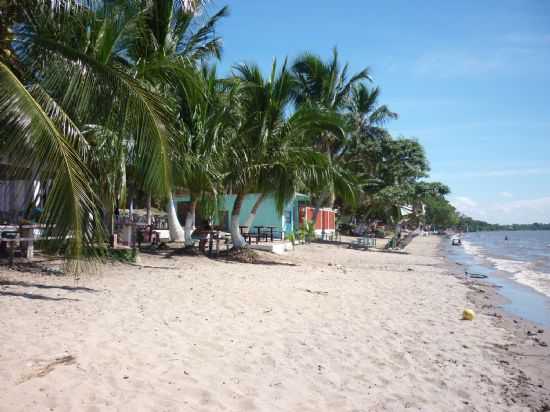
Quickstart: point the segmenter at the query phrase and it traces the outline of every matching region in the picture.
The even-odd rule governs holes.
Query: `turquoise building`
[[[269,195],[263,200],[249,229],[253,231],[254,226],[273,226],[275,232],[290,233],[299,228],[299,207],[309,204],[309,196],[297,193],[285,206],[282,213],[277,212],[276,202],[273,196]],[[236,195],[229,194],[223,196],[217,215],[213,217],[214,224],[225,230],[229,230],[229,223]],[[260,194],[249,194],[246,195],[241,208],[240,217],[240,224],[244,226],[259,195]],[[186,210],[190,200],[189,195],[175,195],[176,206],[178,213],[178,217],[181,223],[185,221]],[[198,227],[207,217],[200,215],[200,211],[197,211],[196,224]]]

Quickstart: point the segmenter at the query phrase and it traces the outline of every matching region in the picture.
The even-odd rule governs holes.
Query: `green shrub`
[[[353,232],[352,232],[357,226],[357,225],[350,223],[342,223],[338,225],[338,231],[343,234],[348,235],[352,235]]]
[[[296,241],[296,237],[295,233],[292,232],[288,234],[287,238],[288,242],[289,240],[294,246]]]
[[[113,261],[127,263],[135,263],[137,259],[138,250],[134,248],[126,248],[114,249],[110,247],[97,247],[89,254],[92,255],[97,256],[108,261]]]
[[[310,221],[306,221],[298,231],[300,240],[305,240],[307,243],[315,238],[315,227],[314,222]]]
[[[111,248],[107,250],[107,257],[114,261],[130,263],[135,263],[137,258],[138,253],[136,248],[128,249],[113,249]]]

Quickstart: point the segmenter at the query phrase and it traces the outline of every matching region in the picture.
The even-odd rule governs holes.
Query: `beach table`
[[[363,236],[358,238],[350,243],[350,247],[366,249],[368,249],[371,247],[375,247],[376,245],[376,239],[375,237],[371,237],[367,235],[368,236]]]
[[[267,226],[268,227],[265,227],[269,229],[270,239],[272,243],[274,239],[274,229],[278,228],[275,226]]]
[[[267,243],[268,236],[267,238],[267,233],[263,234],[262,231],[262,229],[267,228],[269,228],[265,226],[254,226],[255,229],[257,229],[256,239],[256,243],[259,243],[261,238],[262,238],[262,235],[265,235],[265,240]]]

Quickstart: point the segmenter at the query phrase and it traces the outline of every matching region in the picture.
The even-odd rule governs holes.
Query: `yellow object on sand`
[[[465,309],[463,312],[463,320],[473,320],[475,316],[475,312],[471,309]]]

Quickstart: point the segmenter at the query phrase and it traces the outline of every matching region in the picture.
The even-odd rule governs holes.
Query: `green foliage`
[[[291,242],[294,246],[296,242],[296,237],[295,233],[292,232],[287,235],[287,240]]]
[[[127,263],[135,263],[137,259],[138,253],[137,249],[117,249],[109,248],[104,250],[104,257],[109,260],[118,262]]]
[[[316,238],[315,229],[315,225],[313,221],[305,221],[296,232],[296,238],[308,242]]]
[[[230,78],[220,78],[211,62],[221,57],[222,43],[215,27],[229,14],[226,6],[211,14],[202,0],[57,1],[5,0],[0,3],[0,152],[10,163],[18,166],[19,177],[47,182],[49,192],[40,220],[59,242],[51,242],[52,250],[61,250],[72,259],[104,254],[96,246],[103,243],[115,207],[151,196],[158,205],[172,192],[184,188],[206,216],[215,214],[222,194],[272,193],[280,212],[297,191],[310,194],[319,201],[361,218],[400,222],[402,205],[411,205],[416,211],[428,204],[430,223],[452,225],[452,210],[443,198],[450,190],[440,183],[424,182],[430,168],[423,147],[414,139],[391,137],[384,125],[398,115],[380,102],[380,88],[370,86],[371,78],[367,68],[351,75],[348,65],[342,63],[336,49],[328,60],[306,52],[289,64],[274,62],[267,76],[254,64],[236,65]],[[288,239],[311,240],[315,235],[314,222],[308,222]],[[463,219],[462,224],[482,225]]]
[[[454,207],[443,197],[426,199],[425,204],[426,211],[425,212],[425,223],[433,226],[439,229],[445,229],[454,227],[458,225],[460,220],[459,216]]]
[[[49,242],[53,249],[64,249],[67,257],[77,259],[92,255],[103,231],[100,209],[111,214],[117,202],[124,202],[126,188],[140,189],[163,198],[172,188],[172,150],[176,133],[175,89],[190,97],[201,92],[193,74],[195,63],[211,56],[220,56],[221,39],[215,35],[215,24],[228,13],[225,7],[202,23],[197,19],[202,3],[159,0],[118,2],[96,1],[68,2],[7,0],[0,4],[0,146],[2,154],[11,163],[21,165],[20,179],[37,178],[50,185],[41,221],[58,241]]]

